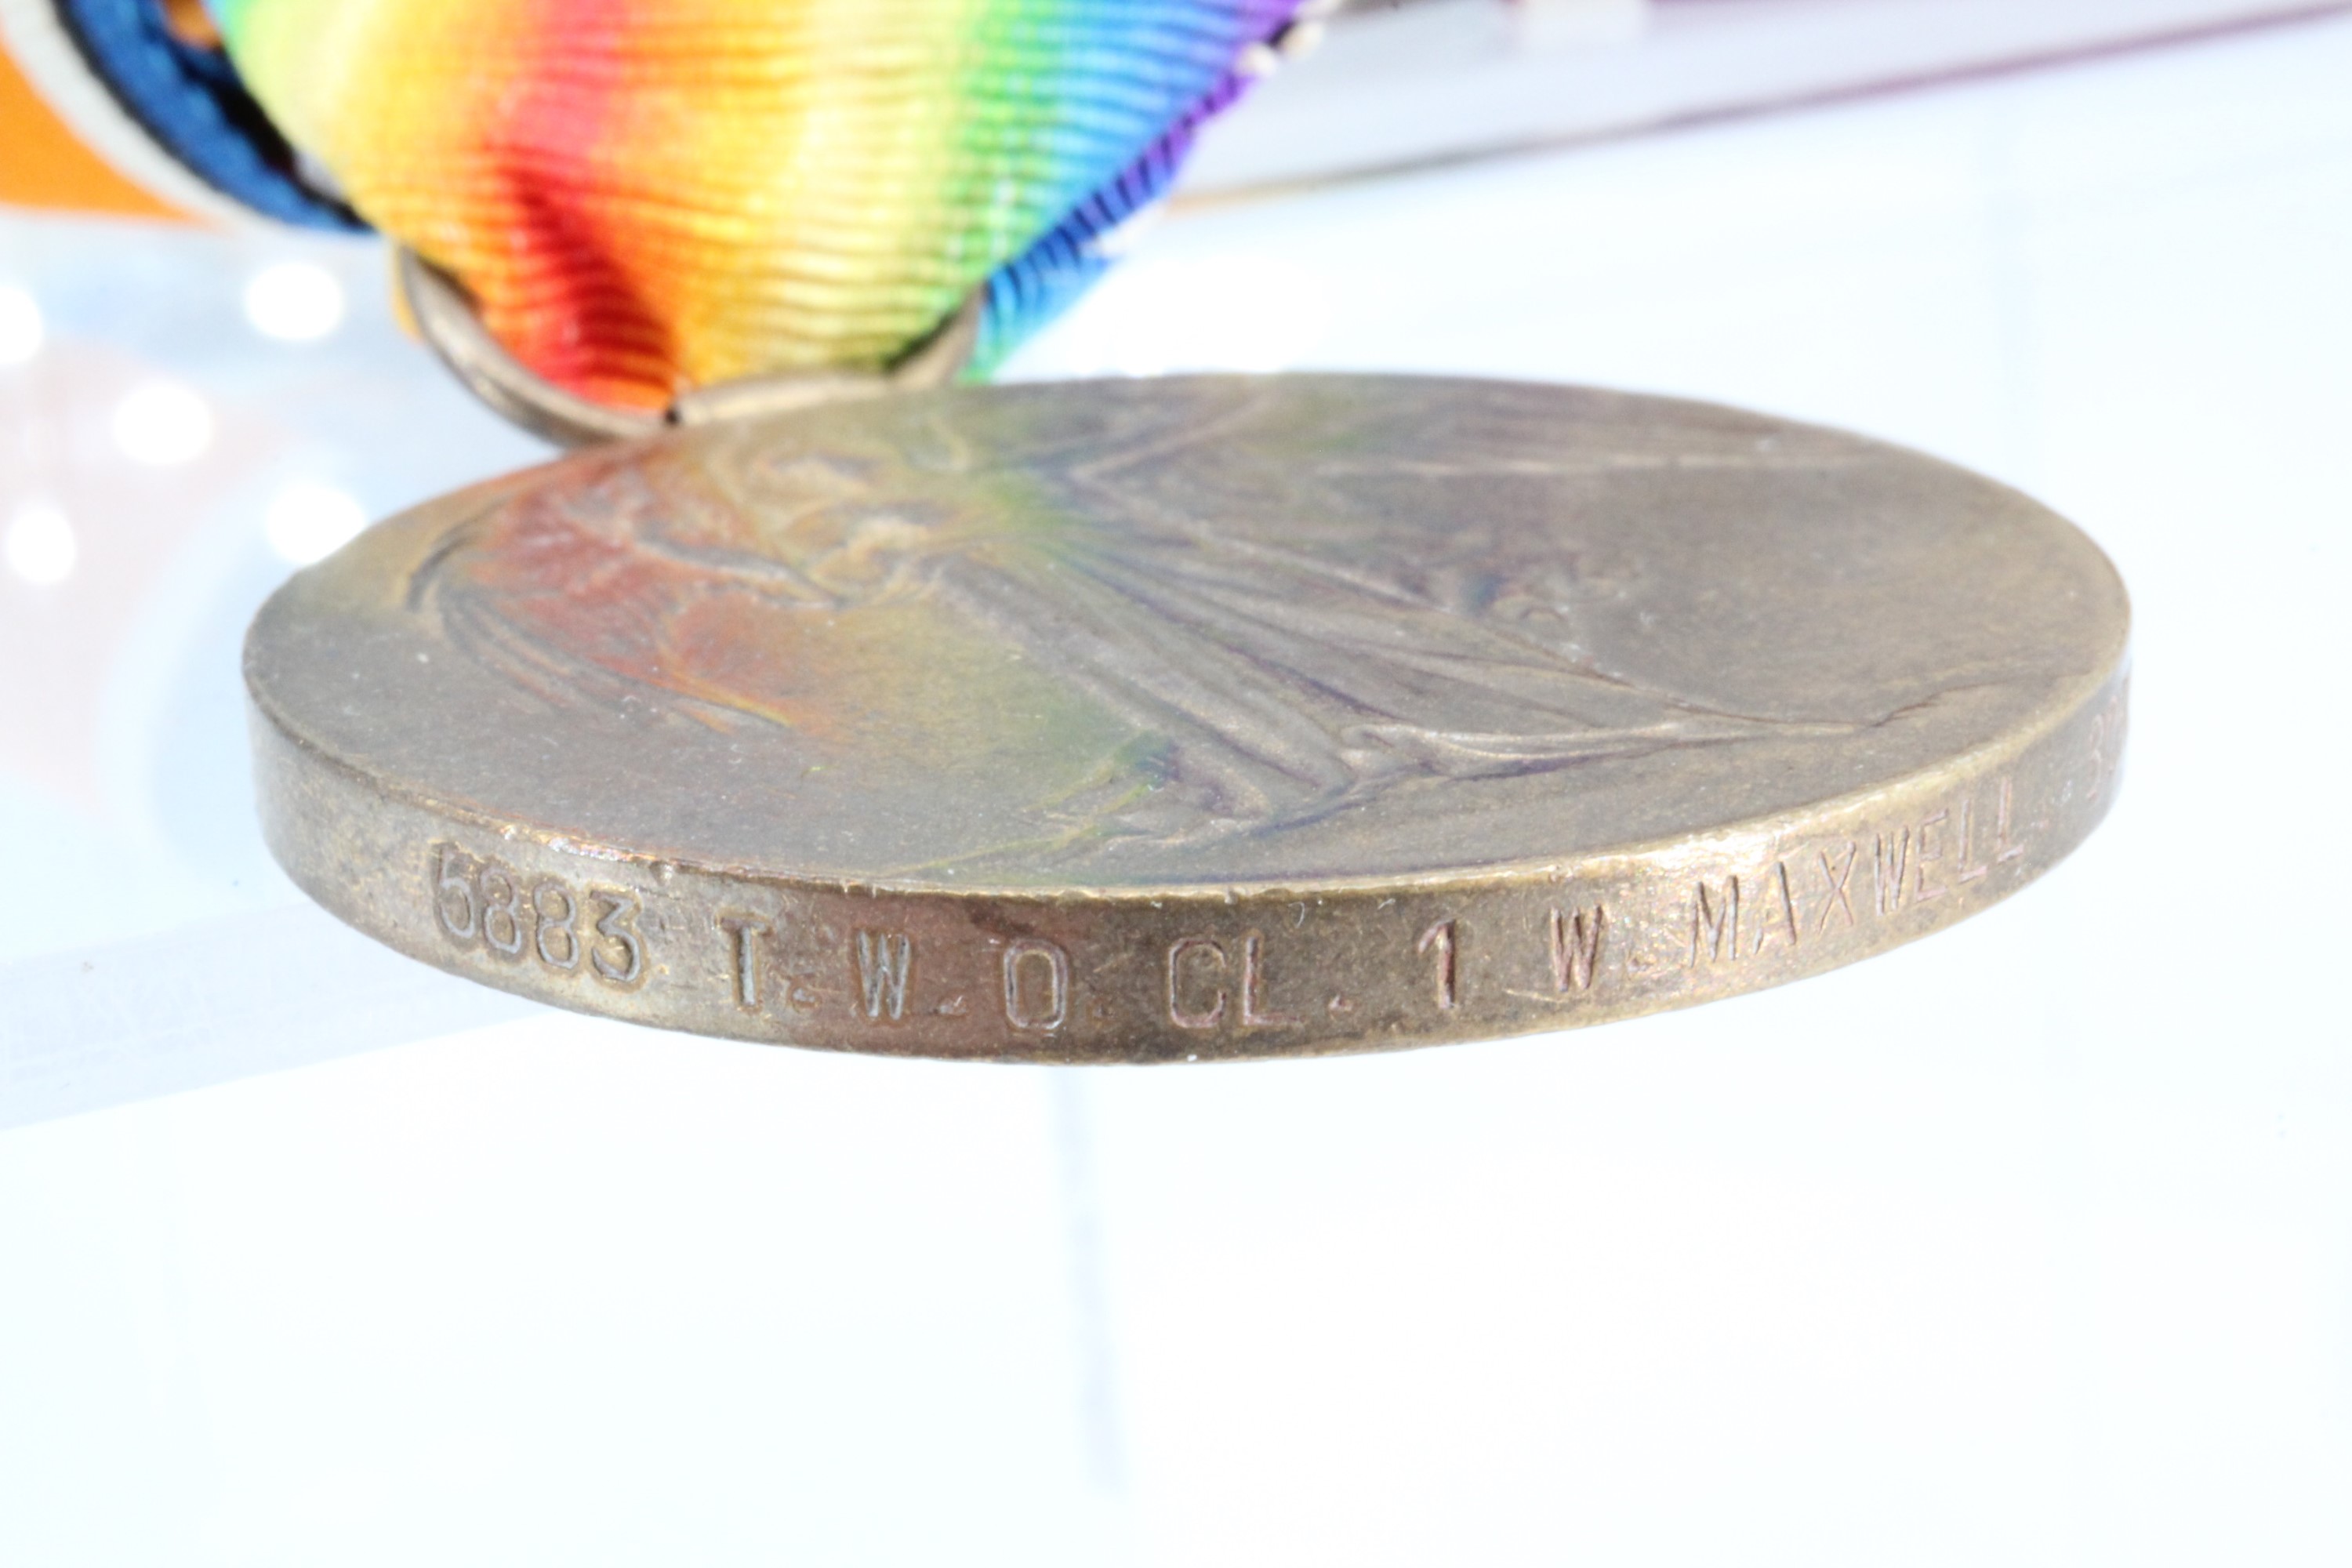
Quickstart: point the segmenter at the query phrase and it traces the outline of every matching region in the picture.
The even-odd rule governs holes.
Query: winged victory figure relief
[[[1442,461],[1365,441],[1309,441],[1302,457],[1249,439],[1264,411],[1246,390],[1217,385],[1181,400],[1112,395],[1084,429],[1026,427],[999,405],[930,402],[891,429],[853,423],[792,438],[755,426],[610,465],[588,482],[535,492],[488,514],[418,570],[411,602],[438,614],[452,638],[554,703],[657,694],[686,718],[708,725],[823,729],[803,681],[782,679],[773,648],[811,645],[793,626],[842,625],[881,607],[919,605],[980,631],[1115,714],[1135,733],[1095,786],[1056,805],[1078,832],[1176,842],[1312,823],[1414,782],[1496,778],[1564,770],[1601,759],[1778,735],[1844,732],[1885,716],[1800,718],[1737,712],[1624,675],[1583,642],[1577,608],[1595,570],[1569,540],[1482,510],[1474,481],[1529,468],[1507,438],[1493,457],[1454,449]],[[1637,453],[1561,458],[1553,468],[1649,461]]]

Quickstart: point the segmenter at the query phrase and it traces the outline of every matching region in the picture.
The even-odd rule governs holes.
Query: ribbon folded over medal
[[[216,50],[200,16],[159,0],[0,0],[0,21],[19,63],[52,104],[89,88],[63,79],[85,71],[174,163],[211,189],[284,221],[337,228],[364,218],[462,281],[491,333],[528,367],[567,391],[620,406],[657,409],[684,390],[757,374],[886,366],[986,290],[976,369],[984,370],[1083,289],[1108,262],[1114,230],[1165,192],[1199,125],[1238,96],[1302,7],[1299,0],[212,0]]]

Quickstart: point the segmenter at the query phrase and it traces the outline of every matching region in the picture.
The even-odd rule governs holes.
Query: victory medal
[[[247,651],[267,830],[296,880],[342,919],[427,963],[562,1005],[706,1033],[860,1051],[1057,1061],[1155,1061],[1318,1053],[1568,1026],[1710,999],[1822,971],[1933,931],[2018,889],[2081,841],[2111,799],[2122,729],[2126,600],[2109,563],[2063,520],[1985,479],[1860,438],[1701,405],[1562,388],[1433,379],[1298,375],[939,390],[737,420],[593,452],[419,509],[293,580],[261,614]]]

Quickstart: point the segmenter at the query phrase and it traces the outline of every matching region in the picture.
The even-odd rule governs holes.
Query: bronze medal
[[[1402,377],[1289,375],[1081,383],[919,392],[714,424],[583,453],[412,510],[288,583],[256,621],[247,656],[267,833],[294,879],[352,926],[446,970],[567,1007],[709,1034],[856,1051],[1055,1062],[1202,1060],[1366,1049],[1583,1025],[1718,997],[1821,972],[1932,931],[2022,887],[2081,842],[2110,804],[2123,738],[2127,602],[2110,563],[2065,521],[1987,479],[1864,438],[1700,405],[1560,387]]]

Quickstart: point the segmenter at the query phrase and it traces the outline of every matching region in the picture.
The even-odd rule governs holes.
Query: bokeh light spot
[[[209,405],[192,390],[171,381],[151,381],[131,389],[116,406],[111,422],[111,434],[119,449],[134,462],[152,467],[172,466],[193,460],[209,448],[214,436],[214,418]]]
[[[285,560],[298,565],[307,565],[324,559],[362,532],[368,521],[366,510],[355,498],[336,487],[314,481],[299,480],[288,483],[270,502],[264,518],[265,533],[272,548]]]
[[[341,325],[346,311],[346,296],[341,281],[324,267],[311,261],[293,260],[270,265],[248,281],[243,295],[244,312],[253,328],[264,336],[284,342],[313,342],[329,336]]]
[[[0,285],[0,366],[22,364],[35,357],[41,349],[45,335],[43,316],[35,299],[26,289],[12,285]]]
[[[60,509],[44,502],[30,502],[21,507],[11,520],[0,547],[10,570],[26,582],[40,586],[54,585],[70,574],[78,559],[78,544],[71,523]]]

